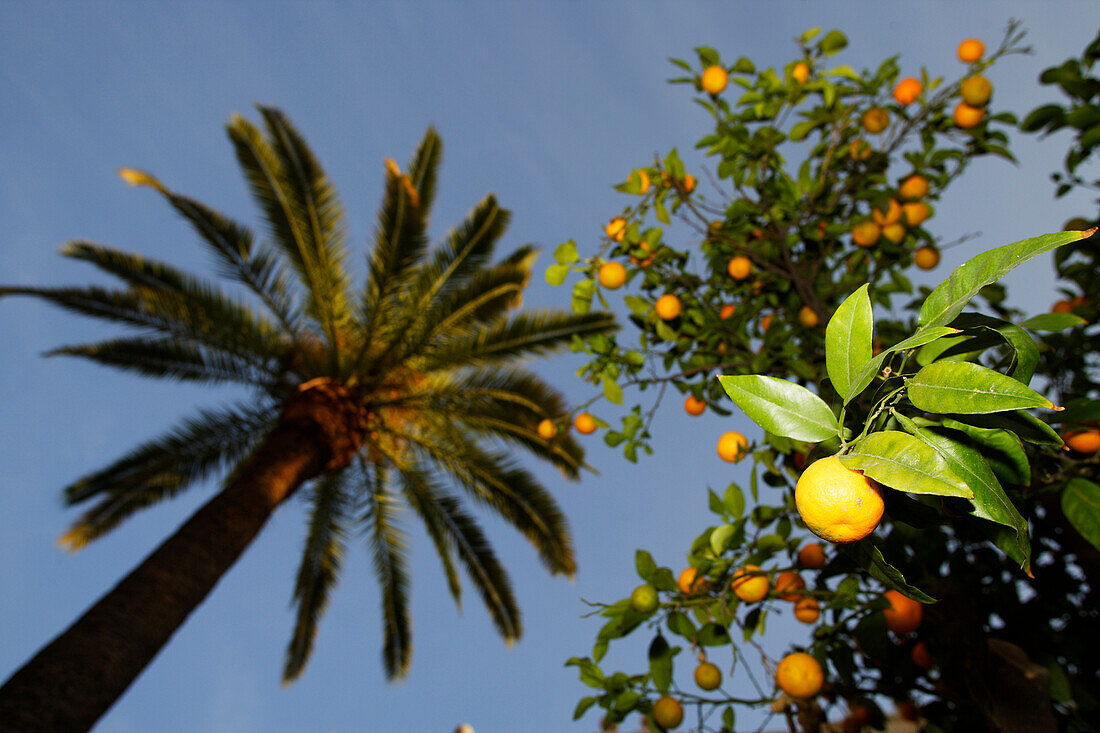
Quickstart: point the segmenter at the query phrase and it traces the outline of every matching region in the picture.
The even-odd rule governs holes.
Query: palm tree
[[[489,195],[437,246],[429,251],[426,235],[441,152],[440,138],[429,128],[404,174],[387,159],[385,190],[364,286],[353,288],[346,267],[345,229],[340,201],[305,141],[280,111],[261,106],[264,130],[236,115],[227,129],[245,178],[268,226],[269,241],[258,242],[249,230],[137,170],[120,171],[127,182],[156,189],[194,228],[218,261],[219,274],[245,287],[244,297],[229,296],[217,284],[140,256],[85,242],[68,243],[62,254],[90,263],[124,282],[120,289],[6,287],[0,295],[32,295],[79,313],[136,328],[131,336],[53,350],[149,376],[251,386],[250,399],[199,413],[64,490],[68,504],[93,503],[61,539],[73,550],[110,531],[133,513],[177,494],[216,473],[225,473],[224,487],[132,572],[0,687],[0,720],[19,730],[87,730],[113,704],[254,539],[274,510],[301,489],[309,506],[308,529],[294,590],[296,621],[286,653],[284,680],[292,680],[302,673],[350,535],[364,529],[381,589],[385,668],[390,678],[404,675],[410,663],[411,641],[404,536],[393,520],[402,502],[420,518],[440,557],[452,596],[461,597],[457,565],[464,567],[500,634],[510,643],[522,634],[521,617],[508,577],[461,496],[500,515],[525,535],[550,573],[574,574],[575,560],[566,521],[549,493],[509,456],[518,445],[576,479],[583,451],[564,431],[550,441],[538,436],[537,423],[567,412],[560,394],[520,364],[583,335],[614,328],[610,317],[552,311],[516,312],[535,256],[528,246],[492,265],[492,249],[507,227],[508,213]]]

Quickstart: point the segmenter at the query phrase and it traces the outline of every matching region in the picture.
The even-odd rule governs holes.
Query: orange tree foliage
[[[575,339],[573,348],[590,356],[581,376],[603,389],[583,409],[602,399],[621,405],[625,388],[637,388],[639,400],[616,427],[597,419],[606,443],[633,459],[650,450],[648,427],[669,388],[694,397],[723,415],[739,408],[765,430],[751,447],[750,504],[738,482],[708,497],[716,521],[696,538],[686,556],[698,579],[686,590],[643,549],[636,553],[637,574],[660,595],[656,609],[623,599],[600,607],[605,620],[589,655],[570,659],[593,692],[577,704],[576,717],[599,705],[608,724],[640,712],[651,731],[653,701],[669,695],[684,704],[687,723],[702,730],[734,730],[738,706],[769,707],[806,731],[848,710],[847,726],[881,727],[887,711],[921,715],[940,730],[1085,730],[1097,720],[1097,584],[1100,580],[1100,488],[1090,481],[1097,456],[1065,450],[1057,426],[1087,429],[1100,415],[1094,366],[1095,332],[1083,326],[1094,314],[1096,238],[1081,230],[1035,237],[980,254],[936,288],[915,291],[905,274],[918,248],[939,246],[931,230],[936,202],[976,156],[1012,157],[1006,130],[1017,122],[1012,114],[985,108],[977,125],[960,127],[953,117],[962,82],[1021,49],[1018,27],[1011,23],[1001,43],[950,81],[919,72],[920,94],[892,94],[902,72],[897,56],[861,73],[833,59],[848,44],[842,33],[810,31],[798,39],[800,54],[783,69],[759,69],[746,57],[729,64],[713,49],[697,48],[697,64],[676,61],[715,126],[697,145],[715,162],[706,186],[685,169],[675,150],[632,173],[618,189],[636,198],[596,251],[583,257],[572,241],[559,246],[546,278],[553,284],[571,283],[574,310],[609,304],[596,273],[609,260],[625,265],[628,286],[617,292],[639,334]],[[801,565],[796,558],[812,538],[794,505],[794,486],[808,462],[832,455],[881,484],[886,510],[879,529],[862,541],[827,546],[823,567]],[[777,665],[757,642],[769,617],[794,605],[810,628],[791,650],[809,652],[826,670],[822,694],[799,700],[752,676],[744,657],[758,653],[768,671]],[[996,283],[1010,268],[1053,249],[1071,301],[1060,311],[1023,320]],[[1031,127],[1072,124],[1096,109],[1083,79],[1097,48],[1081,64],[1043,78],[1061,85],[1076,105],[1030,117]],[[612,640],[648,633],[648,667],[610,673],[599,666]],[[723,662],[727,669],[722,687],[706,692],[678,685],[675,666],[694,667],[694,658]],[[759,601],[739,599],[730,582],[748,566],[774,583]],[[713,65],[727,69],[730,84],[720,93],[704,93],[699,74]],[[659,318],[653,303],[671,293],[683,306],[676,318]],[[902,320],[875,319],[874,306],[897,307],[902,300]],[[789,573],[778,593],[774,581],[784,572],[798,571],[806,587],[794,594]],[[889,621],[901,602],[908,625]],[[1067,177],[1088,157],[1067,159]],[[1077,143],[1097,145],[1096,137],[1083,130]],[[980,297],[983,313],[963,310]]]

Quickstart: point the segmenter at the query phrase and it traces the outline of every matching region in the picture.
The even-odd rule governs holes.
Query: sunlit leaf
[[[981,414],[1036,407],[1054,408],[1053,403],[1034,390],[1012,378],[977,364],[966,362],[935,362],[919,370],[916,375],[907,382],[907,393],[911,402],[919,409],[935,413]]]
[[[747,416],[768,432],[806,442],[820,442],[838,434],[839,428],[836,418],[822,399],[802,386],[779,378],[757,375],[719,376],[720,382],[728,395]]]
[[[972,499],[973,493],[936,450],[919,439],[901,431],[888,430],[871,434],[854,445],[850,452],[840,456],[841,462],[850,469],[860,470],[867,476],[884,485],[897,490],[911,493],[950,496]]]
[[[845,403],[850,401],[861,393],[873,380],[887,358],[896,353],[920,347],[948,335],[958,333],[958,329],[944,326],[940,327],[925,329],[919,333],[892,346],[871,359],[861,367],[844,396]]]
[[[863,285],[845,300],[835,311],[826,328],[825,353],[828,374],[838,394],[846,395],[863,367],[872,357],[873,312],[867,285]]]

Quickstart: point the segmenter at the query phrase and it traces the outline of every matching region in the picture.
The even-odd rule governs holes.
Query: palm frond
[[[442,157],[442,142],[434,127],[429,126],[408,166],[410,180],[418,193],[419,203],[425,222],[428,221],[435,196],[436,188],[437,171]]]
[[[309,493],[310,511],[309,526],[302,558],[297,575],[292,604],[296,608],[294,629],[286,652],[283,676],[284,685],[300,677],[312,652],[318,623],[327,607],[329,596],[336,584],[345,550],[346,527],[350,519],[348,512],[350,502],[343,479],[346,474],[332,473],[324,476],[315,482]]]
[[[461,609],[461,601],[462,589],[452,556],[447,519],[435,501],[439,491],[432,483],[427,473],[412,465],[399,465],[397,470],[399,482],[407,502],[420,517],[441,561],[449,590],[457,606]]]
[[[138,337],[116,339],[94,343],[59,347],[48,352],[46,356],[64,355],[85,358],[100,364],[130,370],[148,376],[211,383],[233,382],[254,386],[269,386],[277,377],[273,362],[258,363],[247,356],[176,339],[154,339]]]
[[[509,645],[522,635],[522,623],[520,610],[515,598],[508,575],[498,560],[489,542],[474,519],[463,511],[459,501],[431,484],[420,472],[402,471],[404,492],[408,502],[428,526],[434,528],[433,539],[437,533],[445,543],[453,547],[482,598],[486,608],[498,631]],[[444,557],[449,579],[453,571],[448,554],[441,551],[440,556]],[[437,539],[437,550],[441,543]]]
[[[179,493],[224,467],[234,463],[264,437],[277,419],[278,413],[271,404],[226,406],[217,410],[203,410],[160,437],[143,444],[105,468],[79,479],[64,490],[66,504],[73,505],[101,496],[99,502],[79,518],[59,542],[74,550],[105,534],[135,512]]]
[[[397,508],[396,501],[386,488],[386,475],[382,466],[375,464],[368,478],[372,483],[367,493],[368,509],[362,520],[369,526],[373,561],[382,592],[382,606],[384,625],[384,642],[383,659],[388,678],[401,678],[407,673],[411,660],[412,644],[411,621],[408,604],[408,589],[409,581],[405,561],[406,543],[404,535],[395,523]],[[364,475],[369,470],[363,467]]]

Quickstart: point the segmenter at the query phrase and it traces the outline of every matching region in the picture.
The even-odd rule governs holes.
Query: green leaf
[[[636,571],[641,579],[648,582],[657,569],[657,565],[648,551],[640,549],[635,552],[635,559]]]
[[[880,371],[885,360],[892,354],[920,347],[948,335],[958,333],[958,329],[944,326],[926,329],[919,333],[885,350],[865,363],[860,369],[844,396],[845,405],[860,394],[873,380],[875,375]]]
[[[838,394],[846,395],[863,367],[872,357],[873,312],[867,285],[863,285],[848,297],[835,311],[826,328],[825,355],[828,374]]]
[[[969,331],[974,330],[990,332],[1000,338],[1015,351],[1014,363],[1009,375],[1023,384],[1029,384],[1039,360],[1039,350],[1033,338],[1021,327],[1003,320],[976,313],[963,313],[952,324]]]
[[[595,282],[590,279],[586,279],[580,281],[575,284],[573,289],[571,307],[574,312],[580,314],[588,313],[591,307],[591,303],[595,287]]]
[[[907,392],[910,402],[919,409],[934,413],[980,414],[1038,407],[1056,409],[1052,402],[1034,390],[1012,378],[977,364],[966,362],[946,362],[940,361],[922,368],[907,384]]]
[[[559,286],[563,284],[567,278],[571,270],[571,265],[565,264],[556,264],[548,267],[545,274],[545,279],[547,283],[553,286]]]
[[[960,266],[926,298],[918,317],[918,325],[922,328],[946,325],[961,313],[962,309],[982,288],[999,280],[1011,270],[1036,256],[1052,250],[1062,245],[1082,239],[1087,232],[1070,231],[1043,235],[996,248],[978,255]]]
[[[744,413],[765,430],[777,435],[807,442],[820,442],[839,434],[839,426],[833,413],[822,399],[802,386],[779,378],[757,375],[733,375],[717,377],[725,391]]]
[[[1034,331],[1056,332],[1087,324],[1086,320],[1072,313],[1047,313],[1037,315],[1018,324],[1023,328]]]
[[[724,552],[728,545],[730,540],[736,532],[736,527],[732,524],[726,524],[717,528],[711,533],[710,540],[710,546],[715,555],[720,555]]]
[[[848,40],[844,34],[836,30],[832,30],[827,33],[820,43],[819,47],[824,55],[828,56],[836,53],[845,48],[848,44]]]
[[[845,546],[844,551],[855,554],[859,565],[867,570],[870,575],[888,587],[896,590],[916,601],[923,603],[933,603],[937,600],[918,588],[908,583],[902,573],[885,560],[880,550],[869,537],[851,546]]]
[[[1095,420],[1100,420],[1100,399],[1077,398],[1066,403],[1064,411],[1055,416],[1057,419],[1050,422],[1070,425]]]
[[[695,627],[687,615],[681,612],[674,612],[668,616],[667,625],[670,631],[694,643],[695,637]]]
[[[575,241],[569,240],[560,244],[555,248],[554,257],[556,262],[563,265],[570,265],[579,259]]]
[[[624,297],[624,303],[634,314],[642,316],[648,315],[652,310],[652,305],[647,301],[636,296],[628,295]]]
[[[614,379],[609,377],[604,377],[603,382],[603,389],[605,397],[613,404],[620,405],[623,403],[623,396],[622,389]]]
[[[724,494],[722,502],[723,506],[730,515],[735,518],[739,518],[743,515],[745,507],[745,500],[743,492],[739,486],[735,483],[731,483]]]
[[[970,415],[966,417],[965,422],[978,427],[1004,429],[1010,431],[1022,440],[1040,445],[1059,447],[1063,446],[1063,440],[1055,430],[1038,418],[1022,410],[982,415]]]
[[[887,430],[870,434],[855,444],[849,453],[839,456],[842,463],[850,469],[860,470],[867,476],[884,485],[897,490],[911,493],[973,498],[973,492],[953,470],[937,451],[916,437],[900,431]]]
[[[1096,548],[1100,551],[1100,486],[1090,481],[1080,478],[1074,478],[1069,481],[1063,489],[1061,503],[1062,509],[1067,519],[1078,532]]]
[[[1020,438],[1008,430],[997,428],[984,428],[948,418],[943,420],[944,427],[954,429],[964,433],[976,444],[988,464],[1000,481],[1027,487],[1031,481],[1030,465]]]
[[[650,674],[654,685],[661,694],[667,694],[671,682],[672,668],[672,653],[671,648],[666,639],[659,633],[652,641],[649,647],[648,654]]]
[[[700,627],[697,639],[699,644],[703,646],[721,646],[730,644],[730,638],[728,629],[724,626],[713,622],[709,622]]]
[[[576,705],[573,716],[573,720],[579,720],[585,713],[589,709],[598,701],[597,697],[588,696],[581,699]]]

